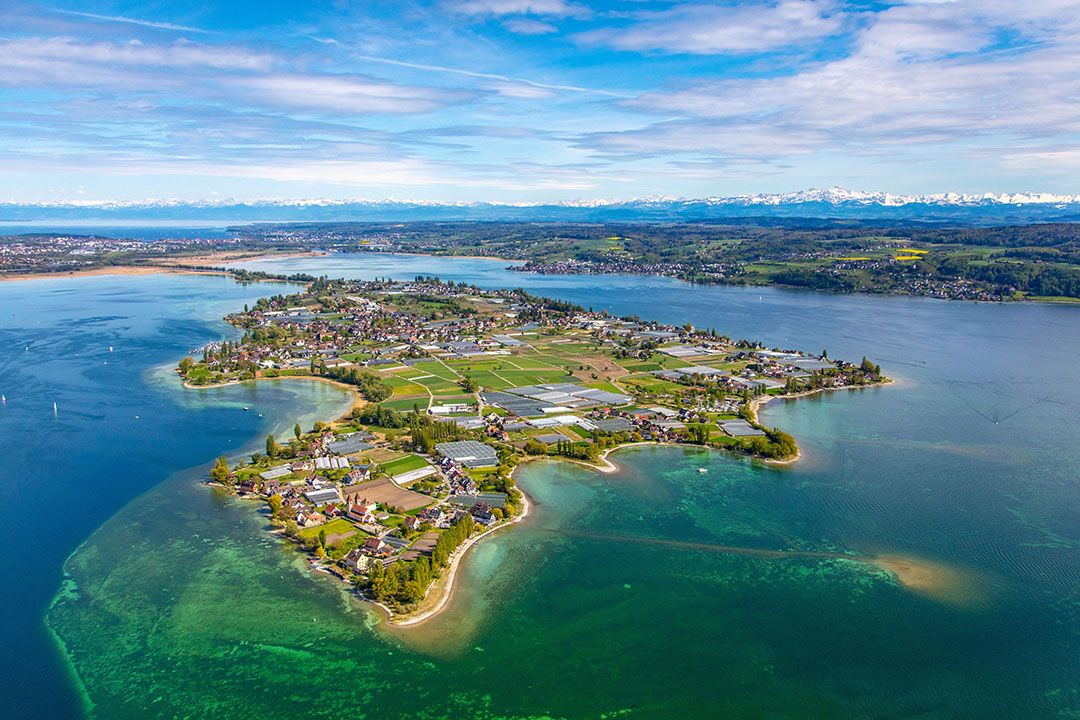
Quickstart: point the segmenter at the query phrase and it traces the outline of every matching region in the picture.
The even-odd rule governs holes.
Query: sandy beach
[[[267,259],[281,259],[320,256],[327,254],[320,251],[286,252],[280,253],[260,251],[223,251],[209,254],[185,256],[173,256],[148,260],[147,264],[104,266],[75,270],[51,272],[7,273],[0,274],[0,281],[37,280],[110,275],[117,276],[135,276],[160,274],[224,275],[224,270],[218,271],[206,269],[195,270],[183,266],[194,265],[212,265],[221,263]]]
[[[325,256],[327,252],[319,251],[290,251],[282,252],[251,250],[239,250],[237,251],[220,251],[209,253],[193,255],[178,255],[161,258],[149,261],[155,265],[167,266],[184,265],[203,265],[242,261],[248,261],[266,259],[282,259]]]
[[[16,281],[101,276],[135,276],[161,274],[185,274],[224,275],[223,271],[197,270],[192,270],[164,265],[119,265],[117,266],[99,267],[82,270],[77,270],[58,272],[23,273],[13,274],[0,274],[0,281]]]
[[[489,528],[477,535],[472,536],[457,548],[449,560],[448,571],[431,585],[428,592],[415,611],[405,614],[391,613],[387,621],[396,627],[414,627],[434,617],[447,607],[454,593],[455,581],[459,567],[469,549],[483,539],[502,529],[511,527],[525,519],[531,510],[531,501],[525,492],[521,490],[522,502],[520,512],[507,522]]]

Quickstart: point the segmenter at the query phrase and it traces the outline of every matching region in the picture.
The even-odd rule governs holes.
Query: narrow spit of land
[[[614,317],[515,290],[492,291],[425,278],[410,282],[352,282],[319,278],[297,294],[268,297],[226,319],[244,332],[240,340],[209,344],[180,362],[177,371],[191,389],[265,379],[303,377],[349,385],[359,400],[344,417],[306,429],[296,425],[289,439],[268,436],[264,451],[233,467],[220,457],[210,479],[240,495],[268,503],[274,528],[309,553],[312,567],[354,585],[359,595],[385,608],[392,623],[412,627],[436,615],[450,600],[459,562],[476,542],[525,518],[531,505],[514,480],[514,469],[529,459],[554,458],[581,463],[606,473],[617,469],[606,457],[614,449],[642,443],[686,444],[724,450],[754,459],[785,463],[799,456],[793,437],[759,422],[756,408],[767,399],[881,384],[889,381],[868,358],[857,364],[722,336],[718,332]]]
[[[91,261],[86,266],[73,265],[57,267],[49,270],[0,272],[0,281],[16,281],[98,276],[129,276],[173,274],[219,275],[236,277],[245,280],[284,280],[288,277],[262,273],[254,273],[222,267],[222,263],[268,259],[284,259],[325,255],[320,251],[285,251],[264,250],[260,251],[220,251],[196,254],[167,254],[157,257],[129,260],[104,264]],[[309,280],[314,278],[300,275],[299,280]]]

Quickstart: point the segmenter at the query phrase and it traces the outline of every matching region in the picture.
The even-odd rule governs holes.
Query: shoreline
[[[405,629],[416,628],[442,613],[450,604],[454,596],[458,572],[470,549],[485,538],[503,529],[512,527],[523,521],[529,516],[534,501],[523,488],[517,486],[522,498],[521,511],[511,519],[486,529],[463,542],[448,559],[447,572],[434,581],[413,611],[400,612],[360,591],[355,594],[358,600],[381,611],[388,626]],[[653,446],[664,447],[688,446],[706,450],[725,451],[734,456],[765,462],[770,465],[790,465],[804,457],[800,448],[793,457],[779,460],[746,456],[728,449],[690,443],[676,443],[661,441],[645,440],[620,444],[603,450],[597,463],[555,456],[526,456],[513,468],[512,477],[522,467],[531,462],[548,461],[566,462],[586,467],[593,471],[605,474],[616,473],[620,468],[607,458],[614,452],[633,447]],[[311,380],[329,383],[351,391],[354,398],[353,404],[346,412],[330,423],[339,423],[349,416],[356,407],[364,407],[367,403],[352,386],[333,379],[312,375],[287,375],[276,377],[257,377],[250,380],[234,380],[213,385],[196,386],[183,381],[184,388],[194,390],[211,389],[251,382],[291,379]],[[791,396],[764,396],[752,402],[753,419],[757,422],[757,410],[771,400],[781,397],[786,400],[799,398],[832,391],[861,389],[894,383],[891,378],[884,383],[869,386],[853,385],[830,388],[818,388]],[[308,557],[310,570],[335,577],[315,563]],[[428,605],[435,595],[434,605]]]
[[[199,256],[171,256],[143,264],[123,264],[50,272],[0,273],[0,282],[5,282],[102,276],[134,276],[175,274],[221,276],[230,275],[224,267],[217,269],[192,269],[183,266],[187,263],[204,263],[245,262],[269,259],[281,259],[322,256],[328,254],[321,251],[291,252],[280,253],[255,251],[251,253],[215,253]]]
[[[229,275],[223,270],[196,270],[186,269],[178,266],[160,265],[118,265],[66,271],[0,274],[0,282],[7,282],[103,276],[136,276],[178,274],[217,276]]]
[[[369,403],[356,390],[355,386],[330,378],[314,375],[285,375],[274,377],[258,377],[247,380],[234,380],[208,385],[192,385],[185,380],[181,379],[182,385],[186,390],[203,390],[216,389],[248,383],[256,383],[260,381],[297,380],[307,380],[326,383],[342,388],[351,392],[353,400],[348,410],[343,414],[332,420],[326,422],[330,424],[340,423],[350,416],[354,409],[366,407]]]
[[[527,518],[534,502],[523,487],[517,485],[523,501],[521,512],[511,520],[487,529],[478,535],[471,537],[451,556],[446,574],[438,579],[429,589],[429,594],[438,586],[439,597],[434,606],[407,613],[396,612],[386,605],[362,595],[360,599],[364,602],[380,608],[386,616],[386,623],[394,628],[414,628],[437,616],[449,606],[457,587],[455,583],[460,564],[464,561],[467,551],[485,537],[505,528],[510,528]],[[575,459],[556,456],[525,456],[514,468],[512,475],[527,464],[541,461],[569,463],[585,467],[596,472],[607,474],[618,472],[620,468],[607,458],[611,453],[633,447],[653,446],[662,447],[692,447],[705,450],[722,451],[722,449],[702,445],[656,441],[639,441],[621,444],[607,449],[600,456],[603,465]],[[423,604],[429,599],[426,595],[419,603]]]
[[[763,425],[759,418],[759,410],[773,400],[783,400],[788,401],[834,391],[848,391],[886,387],[894,385],[896,381],[892,377],[887,377],[881,382],[869,385],[846,385],[837,387],[817,388],[790,395],[765,395],[752,400],[749,407],[752,422],[759,425]],[[801,446],[796,442],[796,453],[792,457],[780,459],[764,458],[754,458],[771,466],[790,466],[804,457]]]
[[[517,264],[525,264],[527,260],[513,259],[490,255],[471,255],[436,253],[410,252],[405,251],[369,249],[354,251],[354,254],[370,253],[414,257],[426,257],[460,259],[487,260],[514,263]],[[350,254],[350,251],[343,251],[338,254]]]
[[[221,262],[234,261],[244,262],[257,260],[328,256],[335,253],[323,250],[291,251],[279,253],[254,250],[250,254],[242,251],[225,251],[193,256],[169,256],[152,261],[147,265],[119,265],[114,268],[97,267],[91,269],[50,272],[0,273],[0,281],[47,279],[51,277],[69,277],[103,275],[124,275],[167,274],[167,270],[156,271],[145,268],[171,268],[176,272],[186,272],[192,274],[226,274],[222,272],[182,270],[183,261]],[[1018,297],[1002,297],[994,299],[974,299],[943,297],[908,292],[855,290],[843,291],[768,283],[743,283],[720,280],[710,281],[695,280],[675,274],[649,272],[619,271],[588,273],[550,273],[534,270],[517,270],[533,275],[547,275],[633,276],[667,278],[691,285],[754,288],[774,288],[788,291],[848,295],[912,298],[981,304],[998,304],[1031,303],[1051,305],[1080,305],[1080,298],[1023,295]],[[528,264],[532,260],[507,258],[494,255],[460,254],[372,249],[357,249],[350,251],[344,251],[339,254],[361,254],[365,253],[470,260],[487,260],[505,262],[520,266]]]
[[[522,496],[522,510],[510,520],[487,529],[479,534],[469,538],[458,548],[449,560],[448,572],[429,588],[428,592],[419,604],[425,603],[437,584],[439,586],[438,597],[433,607],[421,609],[414,613],[396,613],[382,603],[376,603],[388,613],[387,623],[396,628],[404,628],[415,627],[440,614],[449,604],[454,594],[456,586],[455,582],[459,568],[469,549],[485,538],[504,528],[510,528],[526,519],[530,513],[533,502],[525,491],[517,487]],[[520,464],[514,468],[514,472],[524,464]]]

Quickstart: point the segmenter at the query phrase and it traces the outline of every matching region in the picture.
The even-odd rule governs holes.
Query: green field
[[[455,382],[459,379],[454,372],[440,362],[436,361],[417,362],[411,366],[416,370],[441,378],[450,382]]]
[[[380,466],[381,470],[392,477],[399,475],[428,466],[429,464],[425,459],[415,455],[409,455],[389,462]]]
[[[421,385],[431,391],[432,395],[451,395],[460,394],[462,390],[461,386],[454,380],[448,380],[441,377],[432,375],[427,377],[417,378],[411,381],[416,384]]]
[[[381,406],[400,411],[405,412],[411,411],[416,404],[423,410],[427,407],[429,399],[426,395],[419,397],[405,397],[393,399],[380,403]]]
[[[310,538],[317,537],[321,531],[325,531],[327,536],[338,535],[343,535],[356,532],[356,528],[349,522],[343,518],[336,518],[322,525],[300,530],[299,534],[301,538]]]

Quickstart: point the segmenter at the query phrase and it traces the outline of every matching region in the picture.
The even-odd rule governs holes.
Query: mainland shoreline
[[[232,262],[246,262],[273,259],[283,259],[325,256],[327,252],[319,251],[298,251],[276,252],[270,251],[236,252],[224,251],[221,252],[190,256],[179,255],[166,257],[143,264],[123,264],[50,272],[0,273],[0,282],[22,281],[100,276],[131,276],[176,274],[191,275],[224,276],[231,275],[226,267],[216,269],[187,267],[188,264],[206,264]]]

